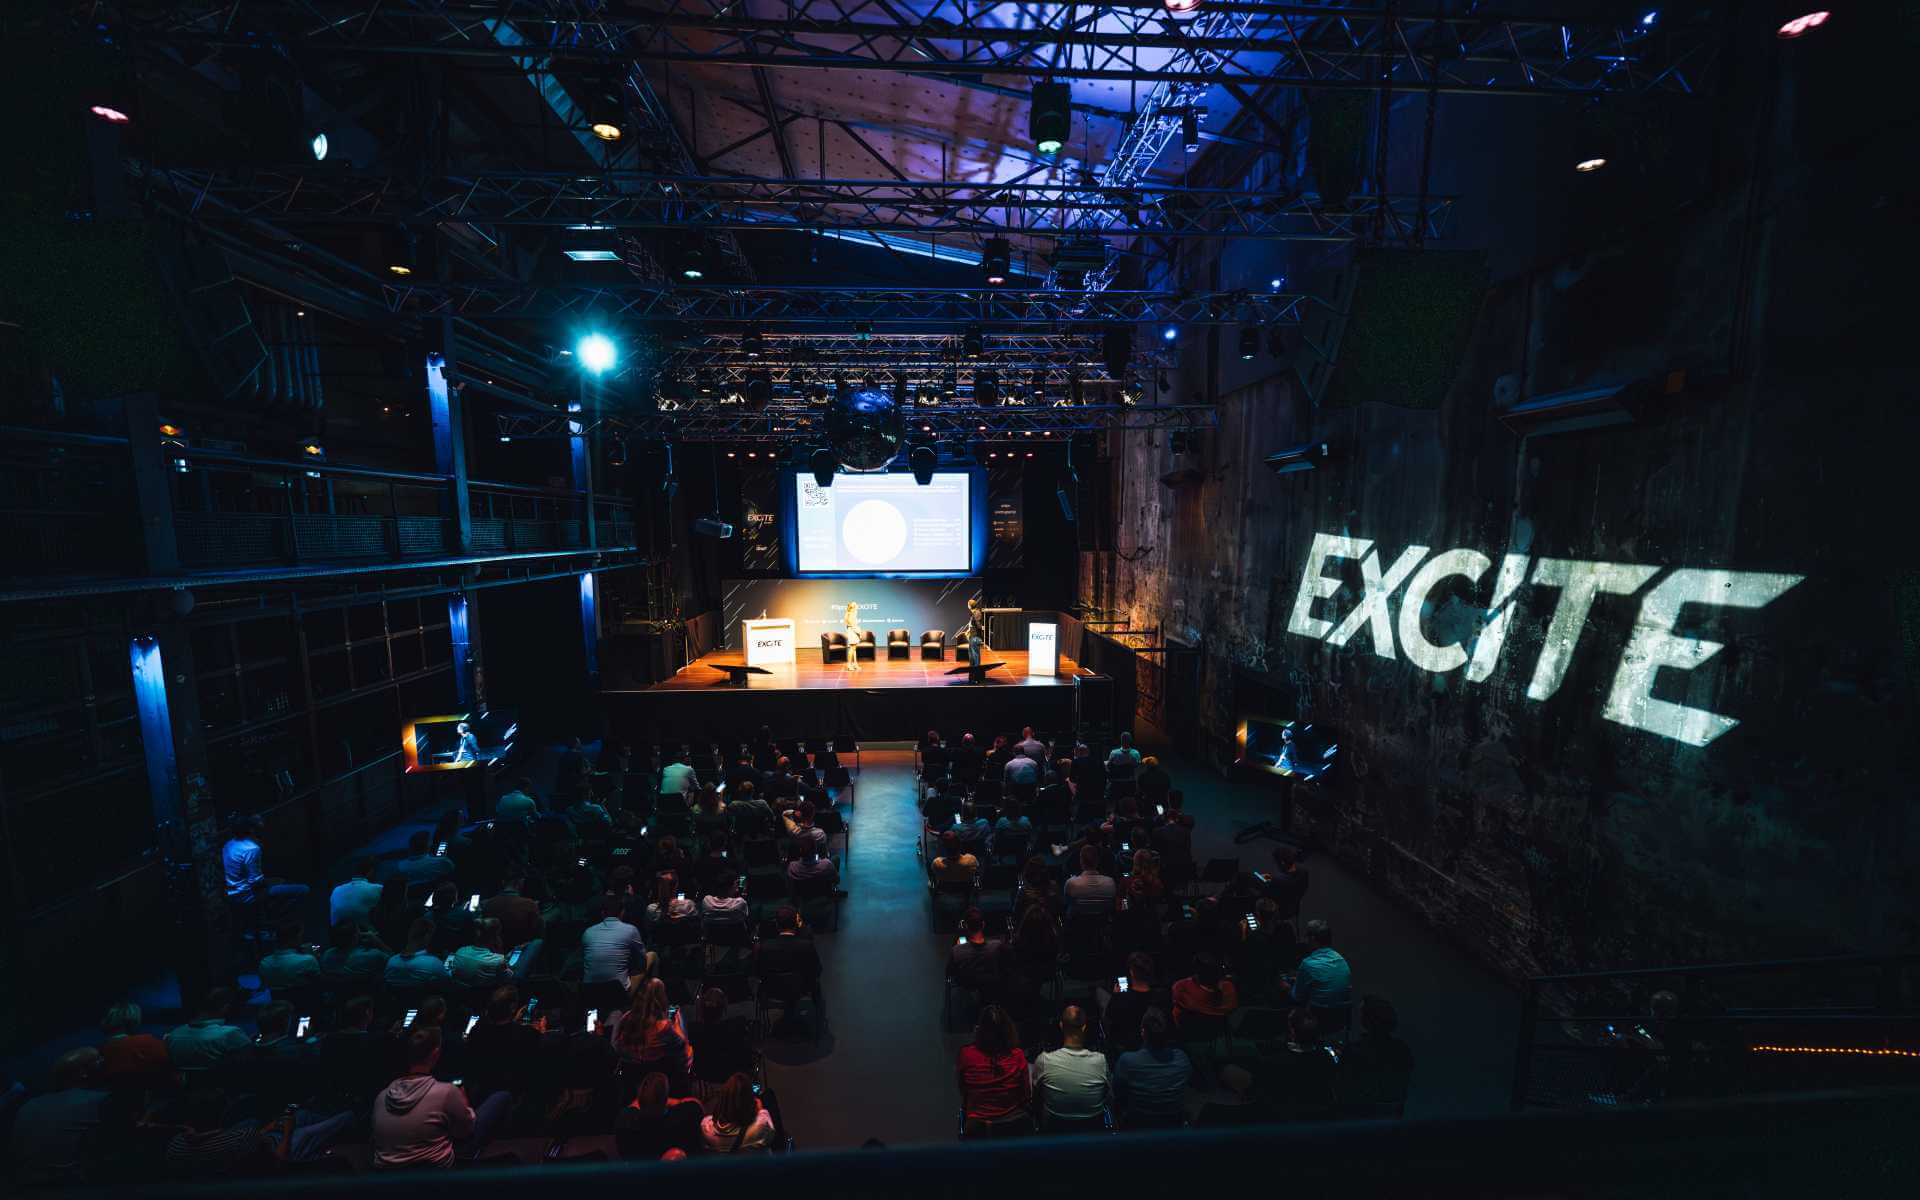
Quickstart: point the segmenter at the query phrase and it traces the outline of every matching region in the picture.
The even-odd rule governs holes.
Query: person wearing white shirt
[[[1038,785],[1040,774],[1039,762],[1022,752],[1008,761],[1004,771],[1004,780],[1008,785]]]
[[[270,902],[272,912],[286,912],[308,894],[308,886],[264,877],[261,840],[264,836],[265,823],[258,815],[245,817],[237,823],[233,834],[223,846],[221,854],[227,896],[230,902],[249,905],[262,900]]]
[[[1105,1054],[1086,1048],[1087,1020],[1085,1012],[1078,1005],[1067,1005],[1061,1017],[1062,1047],[1037,1055],[1032,1070],[1033,1093],[1047,1117],[1075,1121],[1083,1121],[1099,1116],[1111,1102],[1108,1063]]]
[[[729,878],[712,892],[701,898],[700,909],[702,917],[707,920],[720,921],[745,922],[748,918],[748,902],[739,893],[737,879]]]
[[[646,949],[641,933],[636,927],[622,919],[623,899],[609,894],[602,901],[603,920],[581,932],[581,940],[584,962],[582,979],[584,983],[618,982],[624,987],[630,987],[633,976],[645,973],[651,965],[652,957]]]
[[[353,877],[333,889],[330,899],[330,925],[348,924],[365,925],[378,904],[384,891],[383,885],[371,881],[370,877],[376,870],[375,860],[368,858],[357,863]]]
[[[699,785],[699,781],[693,768],[683,760],[677,760],[665,767],[662,772],[660,791],[662,795],[678,794],[683,795],[695,791]]]

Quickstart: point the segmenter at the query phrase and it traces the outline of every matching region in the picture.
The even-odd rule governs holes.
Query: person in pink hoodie
[[[373,1166],[380,1168],[432,1166],[449,1167],[455,1161],[455,1143],[470,1136],[475,1129],[476,1115],[461,1086],[436,1080],[432,1074],[441,1052],[441,1034],[438,1028],[415,1029],[407,1044],[407,1069],[375,1099],[372,1121]]]

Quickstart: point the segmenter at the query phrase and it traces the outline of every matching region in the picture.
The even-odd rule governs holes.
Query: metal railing
[[[1920,1084],[1920,954],[1755,961],[1553,975],[1530,978],[1524,986],[1511,1096],[1513,1108],[1603,1109],[1673,1100],[1791,1091]]]

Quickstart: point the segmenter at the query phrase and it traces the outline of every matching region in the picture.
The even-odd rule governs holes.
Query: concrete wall
[[[1870,145],[1808,147],[1809,105],[1788,99],[1743,121],[1729,113],[1720,139],[1749,138],[1752,160],[1722,174],[1711,195],[1521,271],[1494,271],[1443,399],[1422,408],[1395,394],[1329,391],[1317,407],[1283,373],[1219,394],[1220,429],[1202,438],[1198,483],[1168,488],[1159,478],[1175,465],[1162,434],[1114,437],[1116,552],[1082,557],[1081,598],[1202,649],[1200,723],[1216,753],[1246,710],[1309,718],[1338,728],[1347,762],[1305,822],[1333,851],[1499,969],[1517,975],[1560,969],[1912,946],[1916,940],[1915,647],[1920,598],[1909,518],[1917,377],[1895,321],[1905,307],[1900,198],[1890,196]],[[1646,565],[1658,571],[1553,631],[1564,589],[1531,582],[1514,591],[1512,623],[1490,673],[1424,670],[1410,661],[1400,634],[1403,584],[1388,596],[1389,646],[1363,628],[1342,647],[1288,629],[1317,534],[1371,540],[1383,571],[1410,545],[1481,551],[1494,565],[1476,584],[1455,576],[1428,594],[1417,623],[1426,640],[1477,650],[1493,617],[1502,555]],[[1675,634],[1725,645],[1691,670],[1658,670],[1650,695],[1739,721],[1703,746],[1603,717],[1640,619],[1665,629],[1646,599],[1683,567],[1804,577],[1760,609],[1687,605],[1671,623]],[[1651,390],[1634,425],[1524,438],[1499,419],[1514,402],[1575,388],[1639,381]],[[1275,477],[1261,458],[1310,436],[1329,440],[1337,460],[1315,472]],[[1326,562],[1340,589],[1306,611],[1337,625],[1366,591],[1358,561]],[[1564,654],[1565,674],[1547,697],[1531,698],[1542,653]],[[1183,261],[1183,278],[1205,279],[1205,258]],[[1669,372],[1684,371],[1684,387],[1664,395]]]

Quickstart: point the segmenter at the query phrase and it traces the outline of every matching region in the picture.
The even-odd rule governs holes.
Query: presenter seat
[[[923,633],[920,640],[920,655],[923,660],[935,660],[944,661],[946,656],[945,632],[940,630],[933,630]]]
[[[906,629],[894,629],[887,632],[887,657],[890,661],[897,660],[910,660],[912,655],[911,633]]]
[[[836,632],[821,633],[823,664],[845,663],[848,658],[849,649],[847,639],[844,633]]]
[[[876,657],[876,636],[872,630],[862,630],[857,641],[852,648],[858,660],[873,661]]]

